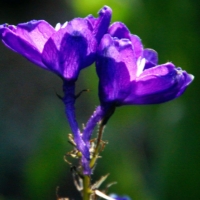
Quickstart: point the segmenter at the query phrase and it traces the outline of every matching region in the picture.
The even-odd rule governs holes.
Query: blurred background
[[[33,0],[0,0],[0,23],[16,24],[34,19],[44,19],[54,26],[59,22],[63,23],[75,17],[84,17],[91,13],[97,17],[98,10],[104,5],[110,6],[113,11],[112,21],[122,21],[128,26],[132,33],[139,35],[145,47],[154,48],[159,54],[159,64],[169,61],[195,75],[195,79],[184,95],[173,101],[161,105],[145,106],[126,106],[118,108],[106,127],[104,137],[109,143],[102,154],[103,158],[99,160],[93,180],[97,179],[101,176],[110,173],[107,183],[118,181],[109,189],[109,193],[116,193],[122,195],[127,194],[134,200],[200,200],[200,155],[199,88],[200,84],[198,76],[200,72],[199,62],[200,48],[200,0],[169,0],[165,1],[155,0],[66,0],[45,0],[41,1]],[[70,130],[64,114],[64,107],[61,101],[57,98],[56,93],[62,95],[62,82],[57,76],[32,64],[21,56],[13,52],[0,43],[0,200],[48,199],[52,200],[56,199],[56,189],[59,185],[58,195],[73,199],[81,199],[73,184],[69,165],[63,161],[63,155],[71,149],[67,137]],[[80,124],[86,122],[98,104],[97,78],[94,66],[82,71],[77,84],[77,92],[88,87],[92,91],[84,94],[77,100],[77,117]]]

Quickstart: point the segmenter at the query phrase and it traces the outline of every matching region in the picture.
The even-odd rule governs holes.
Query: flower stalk
[[[101,123],[100,122],[98,134],[97,136],[96,145],[93,155],[92,159],[90,161],[90,166],[91,170],[95,165],[97,160],[98,159],[101,146],[101,143],[103,135],[104,125]]]
[[[75,103],[75,83],[73,82],[69,82],[65,81],[63,85],[63,90],[64,94],[63,101],[65,105],[65,112],[70,126],[74,137],[74,141],[79,152],[80,151],[82,155],[82,163],[84,174],[90,174],[89,162],[90,156],[89,150],[86,145],[81,136],[81,133],[78,127],[78,124],[76,120],[75,109],[74,105]]]
[[[90,200],[90,196],[92,192],[90,188],[90,186],[91,180],[89,179],[91,179],[90,176],[86,175],[84,175],[83,180],[83,200]]]

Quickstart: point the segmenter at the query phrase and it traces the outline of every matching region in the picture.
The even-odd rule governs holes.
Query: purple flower
[[[29,22],[20,24],[16,26],[4,24],[0,26],[0,38],[6,46],[24,56],[29,60],[42,68],[49,70],[57,74],[64,79],[68,81],[75,81],[77,78],[80,70],[92,64],[95,60],[96,48],[102,37],[107,31],[111,17],[111,9],[105,5],[99,12],[99,17],[95,18],[90,15],[85,18],[76,18],[63,24],[57,24],[55,28],[54,28],[44,20],[33,20]]]
[[[119,196],[115,194],[111,194],[110,197],[116,200],[132,200],[127,196]]]
[[[96,68],[99,79],[99,96],[102,104],[111,104],[116,106],[138,104],[151,104],[162,103],[171,100],[180,96],[192,81],[194,77],[181,69],[182,68],[176,68],[173,63],[169,62],[164,64],[158,65],[158,60],[157,53],[151,49],[143,49],[143,46],[139,37],[131,34],[125,25],[119,22],[116,22],[109,27],[108,34],[105,34],[100,43],[98,50],[98,54],[96,64]]]
[[[59,76],[63,79],[63,85],[64,97],[62,98],[65,105],[65,111],[73,134],[77,149],[81,152],[82,158],[83,174],[91,174],[91,170],[89,166],[90,155],[87,143],[89,142],[83,140],[76,120],[74,104],[75,104],[75,81],[77,80],[80,70],[90,65],[95,61],[97,48],[101,39],[108,29],[110,23],[112,11],[109,7],[105,6],[99,11],[99,17],[96,18],[90,15],[85,18],[76,18],[63,24],[58,23],[55,28],[54,28],[44,20],[33,20],[29,22],[20,24],[16,26],[6,24],[0,25],[0,38],[7,47],[20,54],[43,69],[51,71]]]

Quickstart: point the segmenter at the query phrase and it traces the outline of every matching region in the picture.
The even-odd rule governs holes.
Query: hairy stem
[[[104,125],[101,123],[99,127],[98,135],[95,149],[93,156],[90,162],[90,168],[93,168],[95,164],[97,159],[98,159],[99,152],[100,150],[100,146],[101,146],[100,144],[102,139],[103,133]]]
[[[77,121],[76,120],[74,103],[75,105],[75,83],[73,82],[66,82],[68,81],[64,82],[63,87],[64,94],[63,101],[65,105],[65,111],[70,127],[73,134],[77,149],[81,152],[84,159],[81,159],[84,161],[83,166],[85,175],[86,174],[90,174],[89,166],[89,162],[90,156],[89,150],[86,144],[83,140],[81,136],[80,130],[79,130]]]

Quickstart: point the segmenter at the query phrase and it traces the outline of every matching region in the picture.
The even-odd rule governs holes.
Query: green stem
[[[84,175],[83,182],[83,200],[89,200],[90,198],[91,191],[90,188],[90,176],[86,175]]]
[[[97,141],[97,142],[93,158],[91,159],[90,166],[91,168],[94,167],[95,164],[98,157],[100,146],[100,144],[103,132],[103,129],[104,125],[103,127],[101,123],[99,130]],[[90,188],[90,176],[86,175],[84,175],[83,180],[83,200],[89,200],[90,198],[90,196],[92,192]]]
[[[101,121],[100,125],[99,126],[98,134],[97,138],[96,145],[93,156],[90,162],[90,168],[92,169],[94,167],[99,155],[103,133],[104,126],[105,126],[107,122],[110,117],[114,112],[115,108],[115,106],[112,106],[108,111],[104,117]],[[91,181],[90,176],[86,175],[83,175],[83,200],[90,200],[90,197],[93,191],[92,191],[90,187]]]
[[[98,157],[100,148],[100,145],[103,133],[104,126],[103,123],[101,123],[99,128],[98,135],[97,139],[96,146],[93,157],[90,162],[90,168],[92,169],[94,166]]]
[[[93,168],[95,164],[99,154],[100,145],[103,132],[103,127],[105,127],[101,124],[99,128],[98,136],[97,141],[97,142],[95,150],[94,155],[90,162],[90,167]],[[92,192],[90,188],[90,176],[86,175],[84,175],[83,180],[83,200],[89,200],[90,198],[90,196]]]

